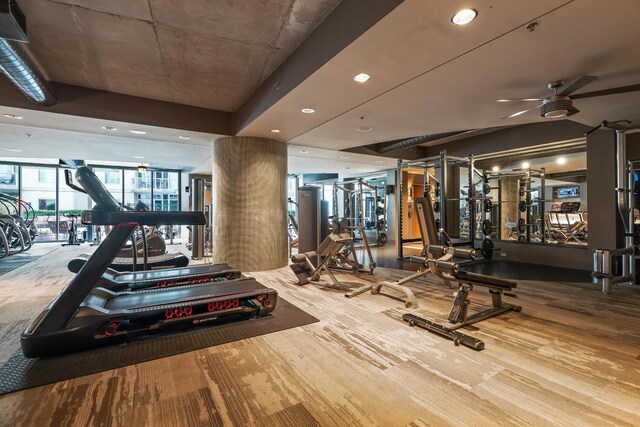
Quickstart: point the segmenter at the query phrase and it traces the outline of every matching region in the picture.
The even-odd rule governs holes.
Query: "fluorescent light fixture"
[[[340,157],[342,158],[340,159],[348,159],[349,157],[344,155]]]
[[[302,113],[309,114],[315,113],[315,109],[307,107],[303,108],[301,110]]]
[[[556,162],[558,163],[556,164],[562,165],[566,164],[567,160],[565,157],[559,157]]]
[[[280,133],[280,130],[278,129],[274,129],[276,128],[272,129],[269,131],[272,133]]]
[[[117,128],[110,126],[102,126],[103,131],[104,130],[111,131],[116,131],[117,129]]]
[[[353,80],[360,83],[363,83],[369,80],[371,76],[365,73],[361,73],[353,77]]]
[[[142,173],[146,173],[148,170],[147,166],[143,165],[139,165],[137,168],[137,172]]]
[[[4,148],[5,151],[14,152],[22,152],[22,150],[20,149]]]
[[[357,131],[362,133],[366,133],[372,131],[372,128],[370,127],[361,127],[357,128]]]
[[[134,130],[129,130],[130,133],[134,134],[143,135],[147,133],[146,131],[138,130],[132,129]]]
[[[180,134],[179,139],[186,140],[190,140],[190,137],[188,136],[181,135]]]
[[[133,158],[139,159],[143,159],[146,157],[142,156],[133,156]]]
[[[499,166],[493,166],[492,171],[494,172],[498,172],[500,170]]]
[[[462,9],[455,14],[451,19],[451,21],[453,24],[461,26],[466,25],[472,21],[477,17],[478,13],[475,9]]]
[[[521,166],[523,167],[521,168],[528,169],[530,167],[530,163],[528,162],[523,162]]]
[[[18,115],[12,114],[10,114],[6,113],[8,114],[4,114],[3,113],[4,117],[12,119],[19,120],[23,119],[23,117]]]
[[[307,154],[310,152],[307,150],[300,150],[299,153],[302,154]]]

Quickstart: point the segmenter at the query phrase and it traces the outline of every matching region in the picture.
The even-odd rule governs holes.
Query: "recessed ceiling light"
[[[14,149],[8,148],[4,148],[5,151],[14,152],[22,152],[22,150],[20,149]]]
[[[146,165],[139,165],[137,168],[137,172],[141,173],[145,173],[149,170],[148,169]]]
[[[342,155],[344,156],[341,156],[341,159],[347,159],[350,157],[346,156]]]
[[[111,131],[116,131],[117,129],[117,128],[110,126],[102,126],[103,131],[104,130]]]
[[[366,133],[371,131],[373,129],[370,127],[361,127],[357,128],[357,131],[362,133]]]
[[[477,17],[478,13],[475,9],[462,9],[455,14],[451,19],[451,21],[453,24],[462,26],[467,24],[474,20]]]
[[[313,108],[305,107],[306,108],[302,108],[301,111],[302,113],[309,114],[315,113],[315,110]]]
[[[557,160],[557,164],[562,165],[566,164],[566,160],[567,161],[565,157],[559,157]]]
[[[280,133],[280,130],[278,129],[274,129],[276,128],[272,129],[269,131],[272,133]]]
[[[146,131],[139,130],[135,130],[135,129],[133,130],[129,130],[130,133],[135,134],[143,135],[147,133]]]
[[[133,156],[133,158],[139,159],[143,159],[146,157],[142,156]]]
[[[23,119],[23,117],[18,115],[12,114],[4,114],[3,113],[4,117],[12,119],[19,120]]]
[[[493,166],[492,171],[494,172],[498,172],[500,170],[499,166]]]
[[[523,167],[521,168],[528,169],[530,167],[530,163],[528,162],[523,162],[521,166]]]
[[[180,134],[179,139],[186,140],[190,140],[190,137],[188,136],[181,135]]]
[[[365,73],[361,73],[353,77],[353,80],[360,83],[363,83],[369,80],[371,76]]]
[[[310,152],[307,150],[300,150],[299,153],[302,154],[306,154]]]

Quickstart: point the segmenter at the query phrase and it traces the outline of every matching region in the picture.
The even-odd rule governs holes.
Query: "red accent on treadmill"
[[[271,306],[271,302],[269,298],[265,298],[260,301],[263,306],[263,307],[267,308]]]
[[[233,308],[237,308],[239,305],[239,301],[236,297],[235,299],[231,299],[219,301],[212,302],[208,304],[207,308],[209,312],[213,312]]]

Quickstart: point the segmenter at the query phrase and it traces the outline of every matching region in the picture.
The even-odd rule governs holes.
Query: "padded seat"
[[[517,287],[517,283],[512,281],[501,279],[495,277],[464,271],[460,271],[454,275],[455,278],[464,281],[468,281],[473,284],[477,284],[492,287],[497,287],[505,289],[511,289]]]

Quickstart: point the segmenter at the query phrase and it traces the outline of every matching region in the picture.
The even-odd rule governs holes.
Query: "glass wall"
[[[68,223],[68,219],[62,215],[59,223],[57,215],[57,180],[56,167],[48,166],[25,166],[21,167],[22,180],[20,188],[20,193],[21,199],[32,206],[35,211],[36,217],[34,223],[37,229],[37,236],[35,241],[49,241],[58,239],[58,233],[66,234]],[[60,238],[64,239],[65,235]]]
[[[81,211],[92,208],[93,203],[89,197],[68,187],[65,182],[64,168],[56,165],[0,163],[0,193],[21,199],[32,206],[36,215],[34,223],[38,231],[38,236],[34,242],[67,240],[67,231],[74,215],[79,215]],[[141,200],[152,210],[180,211],[180,172],[170,170],[157,170],[141,173],[134,169],[112,166],[97,166],[92,168],[97,176],[117,201],[133,207]],[[0,213],[10,212],[15,214],[15,209],[11,203],[0,204]],[[79,225],[79,233],[87,232],[86,239],[91,240],[91,230],[87,227]]]
[[[179,200],[179,172],[159,171],[152,171],[153,189],[153,211],[180,211]]]
[[[152,187],[151,172],[139,172],[136,170],[124,170],[124,204],[133,208],[139,202],[144,202],[151,210],[151,197]]]

